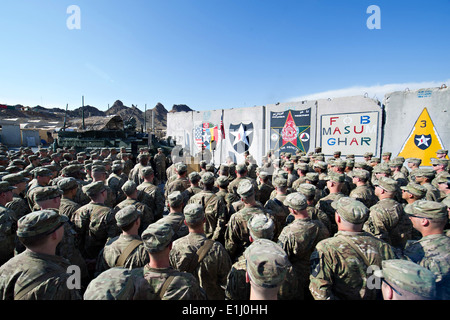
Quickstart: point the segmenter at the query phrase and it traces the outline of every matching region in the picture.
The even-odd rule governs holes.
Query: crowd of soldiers
[[[135,159],[123,149],[107,148],[87,153],[66,148],[57,150],[21,148],[15,152],[0,144],[0,299],[7,300],[257,300],[267,299],[292,300],[314,300],[339,299],[343,300],[418,299],[446,300],[450,298],[450,240],[449,236],[450,180],[447,150],[439,150],[432,160],[432,168],[421,166],[421,159],[396,157],[387,151],[378,159],[370,153],[364,154],[364,160],[356,161],[354,156],[337,151],[327,160],[319,147],[313,152],[281,153],[277,156],[271,152],[262,158],[260,166],[247,151],[243,163],[234,163],[231,159],[217,167],[206,161],[200,161],[198,171],[192,171],[184,161],[174,163],[160,151],[153,156],[143,147]]]

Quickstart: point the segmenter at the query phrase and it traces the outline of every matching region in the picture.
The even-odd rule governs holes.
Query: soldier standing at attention
[[[450,238],[444,234],[444,228],[448,220],[448,215],[447,206],[442,203],[424,200],[418,200],[411,205],[406,207],[405,210],[412,222],[414,228],[422,234],[422,239],[412,242],[408,242],[403,254],[410,260],[430,270],[436,277],[436,281],[437,299],[450,300]]]
[[[13,194],[12,200],[6,203],[5,207],[13,211],[15,213],[11,216],[17,225],[17,221],[23,216],[27,214],[31,211],[26,200],[22,196],[22,194],[26,189],[29,179],[23,176],[21,172],[17,172],[19,173],[10,174],[3,176],[2,181],[9,182],[10,186],[15,187],[12,191],[12,196]]]
[[[147,205],[153,211],[155,222],[163,217],[164,211],[165,202],[164,195],[160,188],[153,184],[154,174],[154,170],[150,167],[144,167],[141,171],[143,182],[137,186],[138,194],[138,200],[143,203]]]
[[[149,258],[139,234],[140,225],[141,225],[142,212],[132,205],[123,208],[116,213],[115,217],[117,222],[117,226],[122,229],[122,233],[118,236],[109,240],[101,252],[98,257],[96,269],[97,274],[114,267],[124,267],[129,269],[142,267],[149,262]]]
[[[81,300],[81,296],[78,290],[74,289],[69,289],[67,285],[69,275],[66,269],[71,265],[67,260],[55,254],[56,247],[62,239],[64,232],[63,224],[68,221],[67,216],[62,216],[52,210],[43,210],[30,213],[19,220],[18,225],[17,235],[19,239],[25,246],[26,250],[12,258],[0,267],[0,298],[3,300]]]
[[[289,260],[292,264],[299,283],[299,291],[301,295],[300,300],[304,300],[305,294],[309,296],[309,289],[308,291],[310,268],[310,257],[315,248],[316,244],[320,241],[329,237],[329,230],[318,220],[312,220],[308,214],[307,207],[308,206],[306,197],[297,191],[288,195],[284,201],[284,205],[287,207],[294,218],[293,222],[283,228],[278,238],[278,243],[284,250],[287,254]]]
[[[425,199],[430,201],[434,201],[438,202],[440,200],[441,196],[440,191],[435,187],[431,184],[435,176],[435,172],[433,169],[421,168],[415,172],[415,178],[417,183],[421,185],[427,189],[427,193],[426,194]]]
[[[15,215],[13,211],[4,206],[11,201],[13,196],[12,192],[15,188],[5,181],[0,181],[0,227],[0,265],[4,263],[14,256],[14,252],[15,240],[17,225],[17,221],[14,220],[13,216]]]
[[[368,184],[370,180],[370,173],[364,169],[360,169],[362,170],[357,170],[353,172],[353,182],[357,187],[351,191],[349,196],[359,201],[363,202],[366,207],[369,208],[374,205],[378,202],[378,198],[375,196],[373,187],[369,186]]]
[[[226,228],[225,237],[225,247],[229,254],[234,263],[238,258],[250,244],[248,224],[249,219],[254,215],[260,213],[267,215],[269,218],[274,219],[265,209],[256,202],[254,187],[252,182],[244,179],[239,185],[237,192],[240,196],[244,204],[244,208],[233,214],[231,216]],[[274,231],[276,234],[277,230]]]
[[[383,260],[396,258],[392,247],[388,244],[363,231],[362,228],[369,215],[369,211],[362,202],[349,197],[344,197],[332,203],[336,211],[335,216],[338,232],[332,237],[321,241],[316,245],[316,249],[311,256],[310,292],[316,300],[338,299],[343,300],[375,300],[377,295],[376,290],[367,288],[367,271],[370,265],[375,265],[380,268]]]
[[[157,150],[158,152],[154,157],[155,168],[156,174],[158,181],[162,183],[166,181],[165,172],[166,174],[166,164],[167,160],[166,157],[163,152],[162,148],[158,148]]]
[[[174,232],[169,224],[166,224],[161,221],[151,225],[146,229],[142,235],[145,247],[150,257],[150,261],[143,269],[143,275],[150,285],[151,294],[155,300],[206,300],[206,294],[192,274],[185,272],[181,272],[173,268],[170,264],[170,252],[172,248],[172,244]]]
[[[397,181],[390,178],[382,177],[377,181],[375,183],[375,194],[379,199],[378,203],[370,208],[370,215],[364,226],[364,230],[371,233],[376,237],[390,244],[396,248],[402,249],[406,243],[406,241],[411,239],[412,233],[412,225],[405,213],[402,204],[398,202],[394,199],[399,189]]]
[[[68,217],[70,222],[72,219],[72,217],[75,211],[79,209],[82,206],[73,200],[77,194],[79,185],[76,179],[71,177],[67,177],[69,178],[64,178],[58,181],[57,185],[63,192],[60,203],[59,209],[59,213]]]
[[[206,219],[203,207],[199,204],[188,204],[184,209],[185,223],[188,227],[189,231],[188,235],[174,241],[170,256],[171,265],[178,270],[192,273],[199,282],[201,287],[205,290],[209,300],[224,300],[225,296],[225,290],[228,273],[231,267],[231,259],[223,246],[218,242],[207,238],[204,231],[204,226]]]
[[[286,254],[281,247],[272,241],[267,239],[258,239],[244,252],[247,266],[247,280],[250,284],[250,300],[278,300],[278,295],[279,289],[285,279],[288,269],[291,265]]]
[[[190,184],[188,178],[186,177],[187,173],[187,165],[182,163],[177,163],[176,166],[177,174],[177,178],[173,181],[165,185],[165,194],[166,200],[168,195],[175,191],[179,191],[182,192],[189,188]]]

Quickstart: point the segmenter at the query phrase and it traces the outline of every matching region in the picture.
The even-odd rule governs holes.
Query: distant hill
[[[167,114],[169,113],[162,103],[157,103],[155,107],[151,109],[147,109],[145,113],[134,105],[130,107],[124,105],[122,101],[116,100],[112,106],[106,111],[102,111],[92,106],[84,106],[84,113],[85,118],[92,117],[103,117],[113,115],[120,115],[124,121],[131,117],[135,118],[138,130],[145,125],[149,129],[152,124],[152,120],[154,120],[154,125],[156,129],[166,129],[167,125]],[[66,110],[62,108],[46,108],[39,105],[31,108],[20,105],[14,106],[7,106],[7,108],[0,108],[0,117],[5,119],[10,118],[19,118],[23,121],[29,119],[38,120],[36,119],[59,121],[63,121],[66,114]],[[69,126],[71,122],[77,122],[82,116],[83,108],[80,107],[76,109],[67,111],[67,120]],[[173,105],[171,112],[184,112],[193,111],[191,108],[183,104],[178,105]]]

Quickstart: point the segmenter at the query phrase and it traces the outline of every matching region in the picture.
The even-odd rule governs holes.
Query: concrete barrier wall
[[[248,151],[260,165],[262,158],[269,150],[273,150],[277,156],[281,152],[289,152],[293,154],[298,150],[305,152],[314,151],[315,147],[322,146],[325,155],[332,155],[334,151],[340,150],[344,156],[351,153],[360,158],[366,152],[372,152],[378,157],[381,144],[382,109],[378,102],[368,98],[358,96],[345,98],[276,104],[246,108],[172,113],[168,114],[167,135],[173,137],[177,143],[192,155],[201,158],[212,159],[215,164],[226,162],[228,156],[236,163],[242,162],[244,158],[244,152]],[[226,138],[222,140],[220,126],[222,118]],[[199,155],[201,144],[206,148],[203,154]]]
[[[384,129],[384,139],[383,150],[392,152],[393,156],[414,157],[422,159],[422,165],[427,166],[431,165],[430,158],[436,157],[436,151],[440,149],[448,149],[450,138],[449,114],[450,98],[450,88],[427,88],[413,91],[395,92],[386,94],[384,102],[386,113],[386,123]]]

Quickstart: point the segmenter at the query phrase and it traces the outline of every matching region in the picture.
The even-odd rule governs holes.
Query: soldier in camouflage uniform
[[[247,166],[244,164],[238,164],[235,171],[236,173],[236,177],[233,181],[232,180],[228,186],[228,192],[238,195],[238,194],[237,190],[242,180],[249,180],[252,184],[254,187],[256,192],[255,194],[255,198],[258,202],[259,200],[259,190],[257,184],[255,180],[247,176],[248,172]]]
[[[433,169],[436,173],[435,177],[432,181],[431,183],[435,188],[439,189],[437,181],[440,177],[447,176],[449,175],[448,169],[449,165],[449,160],[445,159],[431,159],[432,163]],[[444,196],[446,195],[441,192],[441,198],[446,197]]]
[[[107,196],[107,192],[103,182],[97,181],[83,187],[83,191],[90,197],[91,202],[78,209],[74,214],[72,220],[75,230],[78,234],[79,240],[80,250],[83,256],[88,262],[88,266],[92,267],[99,253],[103,248],[108,238],[112,238],[120,234],[120,232],[117,227],[113,209],[105,205],[105,201]]]
[[[374,272],[374,275],[383,280],[381,289],[384,300],[434,300],[436,297],[436,277],[428,270],[415,263],[406,260],[396,259],[382,261],[382,269]]]
[[[118,267],[124,267],[129,269],[142,267],[149,262],[149,257],[145,249],[139,233],[142,216],[142,212],[132,205],[123,208],[115,214],[117,225],[122,231],[120,235],[109,240],[107,242],[98,257],[96,269],[97,275],[111,268]]]
[[[106,183],[107,171],[104,165],[93,165],[92,168],[92,177],[93,179],[92,183],[97,182],[103,182],[104,186],[105,189],[107,193],[107,197],[105,201],[105,205],[112,208],[117,204],[117,198],[115,193]]]
[[[248,300],[250,297],[250,285],[246,280],[246,268],[247,268],[245,256],[241,255],[238,260],[238,261],[233,264],[227,278],[227,285],[225,293],[225,300]],[[248,226],[250,235],[249,238],[252,243],[259,239],[265,239],[272,240],[274,235],[274,221],[263,214],[256,214],[249,219]],[[278,295],[278,299],[283,300],[298,300],[300,296],[299,294],[297,277],[291,265],[287,272],[286,277],[279,290]]]
[[[0,265],[4,263],[14,256],[15,239],[17,226],[17,221],[14,220],[15,213],[12,210],[5,207],[6,203],[10,202],[13,196],[12,192],[16,187],[11,186],[7,181],[1,181],[0,184]]]
[[[305,163],[300,163],[296,165],[296,170],[298,177],[292,184],[292,189],[296,190],[300,184],[306,183],[306,175],[309,171],[309,168],[307,164]]]
[[[361,169],[362,170],[357,170],[353,172],[353,183],[355,184],[356,188],[351,191],[349,196],[359,201],[363,202],[365,206],[369,208],[374,205],[378,202],[378,198],[375,196],[373,187],[368,185],[370,181],[370,174],[367,170]]]
[[[245,250],[244,255],[246,262],[247,275],[251,286],[250,293],[250,300],[277,300],[278,296],[279,290],[285,279],[288,269],[291,265],[286,254],[281,247],[272,241],[267,239],[259,239],[254,242]]]
[[[156,174],[157,177],[160,182],[165,182],[166,178],[165,174],[167,161],[166,157],[163,152],[162,148],[158,148],[157,150],[158,152],[154,157],[155,168]]]
[[[406,160],[408,168],[410,169],[410,173],[408,177],[408,181],[411,182],[415,182],[415,173],[420,167],[422,160],[418,158],[410,158]]]
[[[239,184],[237,191],[244,203],[244,208],[233,214],[228,222],[225,234],[225,247],[234,263],[238,258],[250,244],[249,236],[249,232],[247,224],[249,219],[255,214],[261,213],[268,215],[269,218],[274,219],[271,214],[256,202],[254,187],[251,181],[244,181]]]
[[[337,231],[337,227],[336,223],[334,219],[335,210],[331,205],[332,202],[340,198],[345,196],[341,191],[344,184],[345,179],[344,174],[331,172],[328,176],[323,179],[327,182],[327,187],[330,193],[326,196],[320,199],[316,205],[316,207],[319,211],[319,213],[323,218],[325,213],[328,218],[329,222],[324,224],[327,226],[330,226],[329,233],[330,231],[330,236],[334,235]]]
[[[149,226],[142,235],[145,247],[150,256],[150,261],[142,270],[144,278],[147,280],[150,286],[150,294],[154,300],[206,300],[206,294],[199,284],[195,277],[191,273],[181,272],[173,268],[170,264],[169,259],[174,233],[170,225],[160,221]]]
[[[216,192],[216,196],[220,198],[225,202],[226,206],[226,214],[225,219],[226,223],[228,222],[232,213],[234,213],[232,209],[232,203],[240,200],[240,198],[234,194],[228,192],[228,188],[229,182],[228,176],[219,176],[216,180],[216,186],[220,189],[218,190],[220,191]],[[220,242],[223,243],[224,239],[221,239]]]
[[[427,189],[427,193],[426,194],[425,199],[431,201],[439,201],[441,197],[440,191],[435,187],[431,184],[431,183],[435,176],[435,172],[433,169],[421,168],[415,172],[415,178],[417,183],[420,184]]]
[[[190,188],[189,186],[183,193],[186,203],[191,197],[200,192],[203,190],[199,185],[201,178],[200,174],[198,172],[194,171],[195,172],[191,172],[188,176],[190,184]]]
[[[30,213],[19,220],[17,234],[19,240],[29,249],[12,258],[0,267],[0,300],[81,300],[81,296],[78,290],[74,289],[69,289],[67,285],[69,275],[67,270],[70,264],[67,260],[55,254],[56,247],[63,237],[64,232],[63,225],[68,219],[52,210],[43,210]]]
[[[123,166],[120,164],[113,164],[112,167],[112,172],[106,180],[105,183],[112,191],[115,197],[116,201],[116,203],[120,203],[121,201],[125,200],[126,196],[123,192],[122,189],[123,184],[129,179],[124,179],[122,176]]]
[[[193,274],[207,294],[209,300],[224,300],[224,294],[227,275],[231,267],[231,259],[222,244],[216,241],[208,239],[204,231],[204,226],[207,219],[202,205],[193,203],[195,204],[188,204],[184,209],[185,222],[189,229],[189,234],[174,241],[170,255],[171,264],[175,269]]]
[[[126,199],[121,202],[114,207],[114,212],[116,213],[120,210],[128,206],[133,206],[143,214],[140,218],[140,223],[139,234],[141,234],[147,227],[149,225],[155,221],[154,215],[150,208],[145,204],[137,200],[138,194],[137,186],[134,181],[128,180],[122,187],[122,192],[126,195]]]
[[[398,191],[398,183],[394,179],[382,177],[376,182],[375,189],[375,195],[379,198],[379,202],[370,208],[370,215],[364,226],[364,231],[370,232],[376,237],[390,244],[394,247],[399,249],[403,248],[407,240],[410,240],[412,236],[412,225],[405,213],[402,204],[393,199]]]
[[[184,204],[184,199],[182,193],[179,191],[175,191],[168,195],[167,201],[169,210],[169,214],[166,215],[161,219],[156,222],[163,222],[167,224],[170,224],[175,234],[173,240],[180,238],[188,234],[189,232],[188,228],[184,223],[184,216],[183,212]]]
[[[176,164],[177,174],[177,178],[171,182],[167,182],[165,188],[165,195],[166,199],[169,194],[175,191],[179,191],[182,192],[189,188],[190,184],[188,178],[186,177],[187,173],[187,165],[183,163],[178,163]]]
[[[264,206],[265,209],[270,211],[275,219],[275,230],[277,230],[274,236],[273,241],[277,241],[279,234],[286,223],[286,220],[289,214],[289,209],[284,205],[284,201],[287,196],[288,180],[283,178],[279,176],[274,180],[274,184],[276,192],[276,196],[273,198],[268,200]]]
[[[85,300],[151,300],[151,289],[148,282],[143,277],[139,269],[132,269],[132,270],[121,267],[114,267],[105,271],[92,280],[84,293],[83,298]]]
[[[421,239],[413,242],[409,242],[405,248],[404,253],[406,258],[430,270],[436,277],[436,281],[437,299],[450,300],[450,238],[444,234],[444,228],[448,220],[448,212],[445,204],[424,200],[419,200],[404,209],[410,218],[415,229],[419,231],[422,235]]]
[[[143,153],[138,155],[137,159],[138,163],[131,170],[129,174],[128,179],[133,181],[138,185],[142,183],[143,181],[141,169],[145,167],[150,166],[150,155],[147,153]]]
[[[73,200],[78,192],[79,186],[78,182],[74,178],[70,177],[68,178],[64,178],[58,181],[57,185],[63,192],[60,203],[59,209],[59,213],[68,217],[70,222],[72,219],[72,217],[75,211],[79,209],[82,206]]]
[[[205,233],[207,238],[216,241],[223,239],[225,231],[225,227],[227,220],[227,214],[226,203],[213,192],[213,189],[215,181],[213,173],[207,172],[202,176],[201,180],[203,184],[203,190],[190,198],[188,204],[196,203],[201,205],[204,209],[206,221],[204,228],[205,228]]]
[[[281,232],[278,238],[278,243],[287,254],[290,261],[297,276],[299,288],[299,300],[309,296],[308,286],[309,286],[310,263],[309,259],[318,242],[329,237],[329,230],[318,220],[314,220],[308,215],[307,206],[307,200],[305,196],[297,191],[288,195],[284,201],[284,205],[289,208],[290,213],[294,217],[294,221],[285,227]]]
[[[34,169],[34,175],[35,179],[30,182],[28,192],[27,190],[26,198],[28,202],[31,211],[37,210],[40,209],[36,206],[34,198],[34,192],[36,188],[40,187],[44,187],[48,185],[49,185],[51,179],[52,173],[49,169],[45,168],[38,168]]]
[[[12,186],[16,188],[12,190],[13,196],[12,200],[10,202],[6,203],[5,207],[13,211],[12,217],[17,225],[17,221],[23,216],[31,212],[27,202],[22,196],[23,192],[26,190],[29,179],[23,176],[21,172],[17,172],[19,173],[10,174],[3,176],[2,181],[8,182]]]
[[[260,183],[258,184],[259,194],[260,199],[259,200],[261,204],[265,205],[265,204],[270,198],[270,196],[274,189],[275,189],[271,182],[270,182],[268,173],[263,171],[262,170],[259,174],[259,181]]]
[[[311,256],[310,292],[316,300],[338,299],[343,300],[376,300],[377,291],[368,288],[368,267],[374,265],[380,268],[383,260],[396,258],[391,246],[367,233],[362,231],[362,226],[368,217],[369,211],[361,202],[349,197],[343,197],[331,204],[336,209],[336,220],[338,231],[333,237],[321,241],[316,245],[316,249]]]
[[[141,170],[141,172],[144,181],[136,187],[139,192],[137,200],[147,205],[153,212],[155,221],[159,220],[163,217],[164,211],[165,202],[164,195],[160,188],[159,188],[153,184],[154,172],[151,167],[146,167]]]

